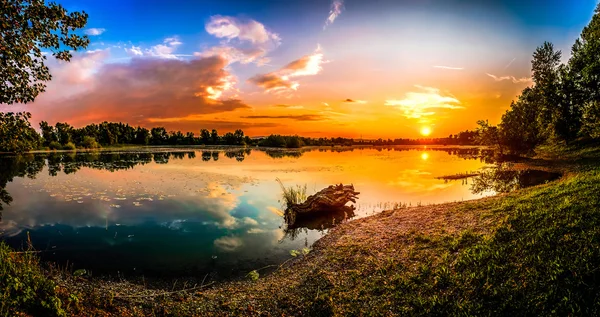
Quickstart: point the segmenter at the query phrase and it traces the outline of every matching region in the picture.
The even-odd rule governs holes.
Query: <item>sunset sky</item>
[[[429,128],[433,137],[444,137],[451,133],[474,128],[477,119],[488,119],[495,124],[521,90],[531,84],[530,61],[534,49],[545,41],[550,41],[563,52],[563,60],[568,60],[571,45],[592,16],[597,0],[344,0],[163,1],[121,0],[90,1],[58,0],[68,11],[83,10],[89,14],[88,26],[81,32],[89,35],[91,43],[86,51],[76,54],[71,63],[49,62],[54,77],[46,91],[33,104],[0,106],[3,111],[25,110],[32,113],[35,127],[41,119],[53,123],[66,121],[77,127],[93,122],[118,121],[147,127],[164,126],[168,129],[198,132],[202,128],[217,128],[221,134],[241,127],[250,137],[274,133],[331,137],[376,138],[419,137],[422,130]]]

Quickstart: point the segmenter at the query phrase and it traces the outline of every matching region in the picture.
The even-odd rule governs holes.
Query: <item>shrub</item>
[[[58,150],[62,149],[62,147],[60,143],[56,141],[54,141],[49,144],[49,149],[52,150]]]
[[[92,149],[99,148],[100,146],[94,137],[89,136],[85,136],[83,139],[82,144],[83,147],[88,149]]]
[[[63,150],[69,150],[71,151],[76,150],[76,145],[71,142],[69,142],[63,146],[62,147]]]
[[[25,252],[19,253],[14,252],[7,246],[0,241],[0,316],[21,316],[25,315],[36,316],[65,316],[66,314],[62,308],[62,303],[57,295],[55,283],[46,276],[42,270],[38,258],[32,253]]]

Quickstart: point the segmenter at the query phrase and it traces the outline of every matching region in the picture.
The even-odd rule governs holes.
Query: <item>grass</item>
[[[531,315],[550,316],[583,315],[600,315],[600,167],[596,150],[583,150],[581,166],[555,160],[536,159],[533,163],[563,169],[567,176],[550,183],[480,200],[392,210],[339,225],[314,244],[311,252],[283,266],[273,273],[254,281],[248,279],[217,284],[197,292],[179,293],[175,296],[155,296],[147,298],[118,298],[109,296],[117,289],[145,288],[132,282],[117,284],[95,284],[81,298],[106,299],[90,301],[88,315],[123,315],[189,316],[288,315],[323,316],[437,316]],[[289,201],[294,203],[302,194],[302,188],[285,189],[290,194]],[[573,157],[568,151],[560,156],[570,161]],[[74,283],[61,283],[62,288]]]
[[[278,177],[276,181],[280,184],[282,191],[282,203],[285,211],[290,207],[290,206],[303,203],[308,197],[307,192],[307,185],[305,184],[304,186],[298,185],[294,186],[286,187]]]

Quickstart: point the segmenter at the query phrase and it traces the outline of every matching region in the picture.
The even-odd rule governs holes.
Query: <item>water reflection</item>
[[[250,270],[288,258],[290,249],[297,249],[312,243],[333,226],[354,217],[362,217],[398,204],[411,205],[476,198],[465,185],[444,183],[434,177],[457,172],[477,170],[486,165],[490,155],[478,148],[336,147],[293,150],[236,148],[162,149],[74,153],[50,153],[16,156],[0,156],[0,208],[4,207],[4,218],[0,222],[0,237],[18,248],[26,238],[26,232],[30,231],[35,246],[51,259],[71,263],[89,269],[112,271],[158,272],[178,269],[201,272],[220,269],[222,275],[245,269]],[[274,180],[278,177],[288,184],[308,185],[309,192],[338,183],[353,183],[362,194],[356,209],[314,219],[299,219],[295,224],[285,224],[277,210],[280,188]]]
[[[533,169],[519,170],[515,170],[511,164],[501,163],[495,167],[486,169],[480,173],[480,175],[474,178],[471,187],[472,192],[476,194],[487,192],[504,193],[510,192],[518,189],[542,184],[560,178],[562,174]]]
[[[356,210],[354,206],[343,206],[345,207],[326,212],[307,215],[301,214],[297,214],[293,219],[285,218],[284,237],[291,240],[295,240],[301,233],[305,233],[309,230],[316,230],[322,232],[335,226],[343,222],[350,220],[356,216],[355,211]]]

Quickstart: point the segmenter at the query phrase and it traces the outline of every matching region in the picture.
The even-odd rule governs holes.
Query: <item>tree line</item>
[[[0,152],[22,153],[33,150],[74,150],[78,148],[92,149],[97,148],[124,145],[135,145],[144,146],[151,145],[160,146],[183,145],[223,145],[256,146],[284,148],[300,148],[304,146],[336,146],[369,145],[377,146],[388,145],[420,145],[424,144],[457,145],[473,145],[477,135],[477,131],[464,131],[446,138],[414,139],[385,139],[367,140],[337,137],[327,138],[314,138],[273,134],[266,137],[250,138],[240,129],[220,135],[216,129],[201,129],[197,135],[192,132],[168,131],[163,127],[156,127],[149,129],[139,126],[135,127],[125,123],[104,122],[99,124],[90,124],[81,128],[75,128],[67,123],[58,122],[53,126],[44,121],[39,124],[39,133],[33,128],[29,121],[32,116],[28,113],[0,113]]]
[[[580,36],[572,46],[570,59],[565,63],[561,63],[562,52],[555,49],[552,43],[546,42],[535,50],[532,61],[532,77],[533,85],[524,89],[517,99],[511,103],[510,108],[502,117],[499,125],[494,126],[483,120],[478,122],[478,143],[497,146],[501,153],[518,154],[526,154],[531,152],[539,145],[560,143],[568,145],[576,141],[600,140],[600,4],[598,4],[591,21],[582,31]]]

